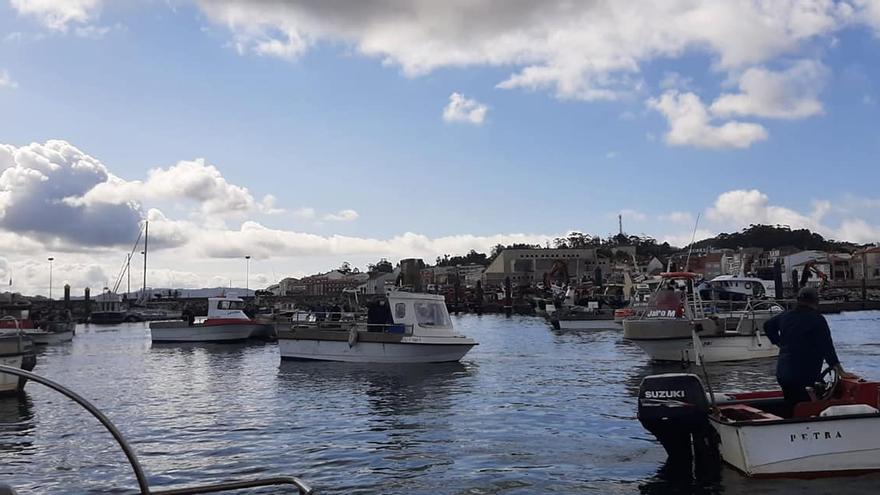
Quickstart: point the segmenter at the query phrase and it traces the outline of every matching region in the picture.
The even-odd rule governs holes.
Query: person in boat
[[[194,326],[195,316],[192,310],[189,305],[185,305],[182,311],[182,315],[185,322],[186,321],[188,326]]]
[[[834,368],[840,378],[852,376],[845,372],[836,353],[828,324],[823,315],[819,313],[819,300],[818,293],[814,288],[806,287],[800,290],[797,297],[797,306],[792,310],[786,311],[765,322],[763,330],[772,343],[780,348],[776,375],[786,401],[792,409],[796,403],[812,400],[807,391],[807,387],[813,386],[820,377],[823,361]]]

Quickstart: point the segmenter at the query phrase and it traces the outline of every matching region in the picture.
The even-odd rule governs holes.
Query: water
[[[650,365],[639,349],[621,339],[621,332],[557,332],[537,317],[463,316],[454,320],[458,329],[481,342],[460,364],[404,367],[280,361],[275,344],[191,345],[151,345],[146,324],[129,324],[117,327],[80,327],[73,343],[42,349],[35,371],[73,388],[104,411],[132,442],[155,488],[274,475],[299,475],[324,493],[447,494],[613,493],[786,493],[802,488],[811,493],[875,493],[880,476],[810,481],[751,481],[725,467],[717,476],[694,480],[664,472],[665,453],[635,419],[635,397],[642,376],[681,368]],[[13,484],[22,493],[131,493],[137,487],[124,456],[97,422],[68,400],[32,382],[24,399],[0,399],[0,479]],[[880,311],[829,316],[838,352],[846,368],[871,378],[880,378]],[[760,389],[774,386],[772,359],[758,362],[710,366],[718,390]]]

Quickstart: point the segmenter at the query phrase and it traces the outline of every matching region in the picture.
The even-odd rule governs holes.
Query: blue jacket
[[[799,306],[795,309],[784,312],[766,321],[763,328],[770,341],[781,349],[777,364],[777,379],[781,385],[806,386],[812,385],[820,376],[823,360],[831,367],[839,363],[827,322],[819,312],[809,307]]]

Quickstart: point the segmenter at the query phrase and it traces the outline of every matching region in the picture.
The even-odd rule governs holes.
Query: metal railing
[[[39,383],[71,399],[92,414],[111,434],[125,454],[127,459],[133,470],[141,495],[185,495],[211,493],[269,486],[286,485],[294,485],[301,495],[309,495],[314,493],[313,489],[307,484],[295,477],[280,477],[242,481],[224,482],[212,484],[181,488],[151,491],[144,471],[133,449],[115,425],[96,407],[88,401],[76,393],[62,385],[34,373],[10,366],[0,365],[0,373],[10,374]]]

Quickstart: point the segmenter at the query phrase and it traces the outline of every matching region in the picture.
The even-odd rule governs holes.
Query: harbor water
[[[623,340],[621,331],[559,332],[539,318],[465,315],[454,319],[457,330],[481,342],[460,364],[419,366],[352,365],[339,363],[280,361],[276,344],[151,344],[147,324],[126,324],[115,327],[79,326],[73,342],[40,350],[35,372],[68,386],[96,404],[120,428],[134,446],[154,488],[280,475],[300,476],[324,494],[341,494],[722,493],[876,493],[880,477],[871,476],[832,480],[748,480],[728,468],[698,477],[665,471],[665,452],[635,419],[637,388],[644,375],[681,370],[681,365],[652,365],[638,348]],[[137,486],[122,452],[94,419],[68,400],[35,383],[29,383],[24,398],[0,398],[0,478],[25,494],[62,493],[132,493]],[[880,380],[880,311],[828,315],[838,352],[847,370]],[[774,388],[774,359],[754,362],[708,365],[715,391]]]

